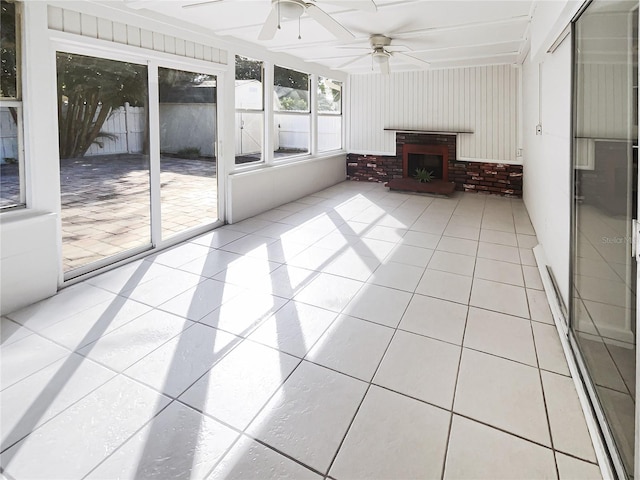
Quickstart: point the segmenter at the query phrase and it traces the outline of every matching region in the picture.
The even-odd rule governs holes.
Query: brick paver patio
[[[132,154],[88,157],[61,160],[62,242],[64,271],[68,271],[129,249],[150,244],[150,199],[148,162],[144,156]],[[217,191],[216,162],[211,160],[174,158],[162,156],[161,161],[161,203],[163,239],[192,227],[212,222],[217,219]],[[17,167],[3,164],[1,182],[3,203],[18,191]]]

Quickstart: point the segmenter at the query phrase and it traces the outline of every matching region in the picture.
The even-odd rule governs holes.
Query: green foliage
[[[417,169],[416,168],[416,173],[414,177],[415,178],[420,182],[422,183],[426,183],[431,182],[434,178],[434,172],[432,171],[428,171],[424,168],[420,169],[421,168]]]
[[[309,75],[305,73],[277,66],[274,66],[274,85],[276,86],[289,87],[298,90],[302,90],[309,91]]]
[[[318,111],[323,112],[341,112],[341,95],[342,91],[341,87],[341,83],[334,81],[324,77],[318,77]]]
[[[293,111],[308,111],[308,102],[303,98],[282,97],[278,100],[280,100],[280,110]]]
[[[262,63],[263,62],[240,56],[235,56],[235,76],[236,80],[253,80],[262,81]]]
[[[16,4],[5,1],[0,1],[0,8],[0,97],[13,98],[17,97],[17,43]]]

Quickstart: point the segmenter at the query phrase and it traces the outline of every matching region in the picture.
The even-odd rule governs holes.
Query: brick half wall
[[[457,191],[493,194],[504,196],[522,198],[522,182],[523,170],[522,165],[503,164],[483,162],[472,162],[456,160],[449,160],[449,180],[455,182]],[[393,178],[402,178],[402,156],[384,156],[355,154],[351,153],[347,155],[347,174],[349,179],[357,181],[386,182]]]

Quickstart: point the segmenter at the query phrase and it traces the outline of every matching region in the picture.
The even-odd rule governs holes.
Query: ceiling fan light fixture
[[[303,2],[298,1],[294,0],[279,0],[278,5],[279,11],[282,18],[291,19],[297,19],[301,17],[305,10],[305,6]]]
[[[372,57],[375,63],[381,64],[387,62],[390,56],[390,54],[382,49],[377,49],[372,53]]]

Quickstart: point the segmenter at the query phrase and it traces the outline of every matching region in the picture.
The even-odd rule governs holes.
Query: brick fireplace
[[[422,146],[437,148],[439,153],[446,150],[447,158],[445,162],[448,181],[455,182],[455,190],[479,193],[487,193],[513,197],[522,197],[522,165],[516,165],[487,162],[474,162],[458,160],[456,149],[456,134],[409,133],[396,132],[396,156],[365,155],[353,153],[347,154],[347,175],[350,180],[359,181],[386,182],[415,174],[408,169],[412,168],[405,158],[405,150],[410,154],[412,149]]]

